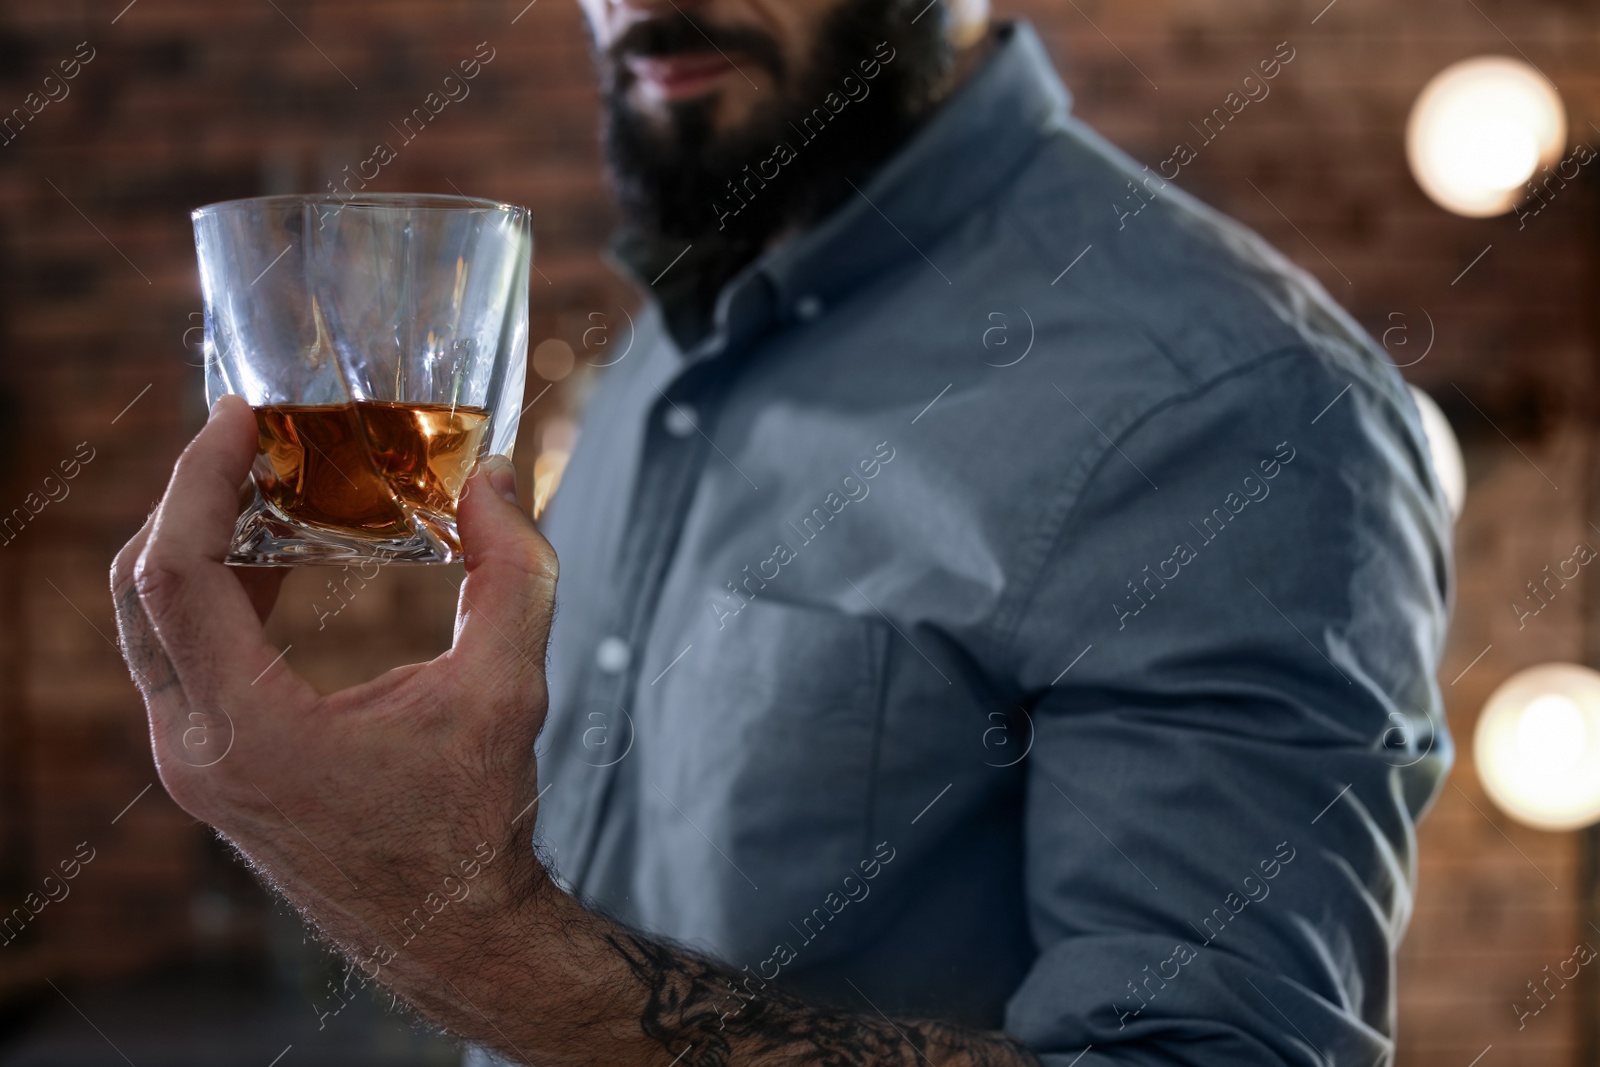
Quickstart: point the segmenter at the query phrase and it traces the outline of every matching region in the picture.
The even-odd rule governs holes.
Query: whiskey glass
[[[526,373],[528,282],[533,244],[527,208],[488,200],[436,194],[328,194],[260,197],[212,204],[192,211],[204,306],[205,381],[208,404],[227,392],[244,397],[256,414],[260,448],[251,471],[253,497],[238,519],[227,563],[240,565],[337,564],[356,562],[448,563],[461,557],[455,512],[465,483],[482,457],[513,452]]]

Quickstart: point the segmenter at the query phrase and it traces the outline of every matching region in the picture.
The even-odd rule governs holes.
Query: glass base
[[[259,498],[239,517],[226,564],[241,566],[323,565],[340,566],[375,561],[380,564],[449,564],[463,558],[455,525],[436,516],[411,515],[416,525],[408,536],[396,538],[377,537],[361,531],[315,527],[283,519]]]

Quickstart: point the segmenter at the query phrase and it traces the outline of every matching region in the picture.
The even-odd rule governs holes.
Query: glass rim
[[[527,207],[491,199],[439,193],[399,193],[375,192],[345,196],[334,193],[280,194],[223,200],[190,210],[191,218],[198,220],[202,216],[246,209],[250,207],[336,205],[342,208],[499,211],[515,216],[532,214]]]

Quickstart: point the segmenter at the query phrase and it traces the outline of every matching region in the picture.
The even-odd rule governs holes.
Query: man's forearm
[[[860,1014],[819,1008],[752,977],[613,923],[551,887],[528,902],[504,939],[434,987],[442,996],[413,996],[425,1013],[455,1031],[529,1065],[584,1064],[719,1067],[726,1065],[895,1065],[936,1067],[1038,1067],[1033,1054],[1007,1036],[924,1020],[892,1020],[872,1009]]]
[[[752,993],[738,983],[748,979],[711,962],[629,931],[614,929],[603,936],[614,954],[628,967],[641,997],[638,1018],[639,1031],[686,1067],[732,1064],[772,1065],[929,1065],[936,1067],[1022,1067],[1037,1064],[1031,1053],[1003,1034],[978,1032],[933,1021],[893,1020],[875,1012],[860,1014],[823,1010],[768,986]]]

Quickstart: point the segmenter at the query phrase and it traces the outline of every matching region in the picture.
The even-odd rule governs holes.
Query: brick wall
[[[382,171],[372,188],[481,194],[531,205],[536,225],[533,340],[562,339],[583,355],[583,330],[632,299],[596,256],[612,217],[600,177],[586,39],[572,0],[211,1],[59,0],[0,12],[0,116],[89,43],[69,91],[0,144],[0,431],[12,460],[0,473],[2,516],[85,441],[93,453],[69,489],[0,549],[0,897],[8,906],[85,840],[96,852],[66,900],[43,911],[30,938],[0,949],[0,990],[32,973],[114,974],[218,944],[250,943],[252,897],[225,856],[155,787],[138,703],[115,650],[105,568],[160,492],[173,458],[204,415],[192,328],[199,303],[187,209],[220,198],[317,189],[365,156],[480,41],[496,50],[466,99],[450,105]],[[1531,222],[1458,220],[1430,205],[1407,176],[1400,142],[1407,110],[1421,84],[1450,61],[1481,53],[1527,54],[1563,91],[1576,137],[1598,144],[1600,13],[1578,0],[1265,3],[1215,0],[1001,0],[1000,12],[1032,18],[1060,63],[1082,114],[1143,162],[1157,167],[1253,66],[1287,40],[1295,55],[1271,87],[1181,171],[1178,184],[1263,231],[1377,333],[1393,327],[1397,363],[1433,346],[1406,374],[1438,397],[1468,444],[1473,496],[1459,529],[1460,597],[1443,677],[1460,751],[1458,769],[1422,832],[1422,887],[1401,969],[1402,1064],[1464,1066],[1492,1043],[1493,1065],[1575,1063],[1577,991],[1517,1032],[1510,1001],[1579,937],[1579,839],[1519,829],[1481,794],[1469,763],[1473,717],[1491,688],[1521,665],[1584,654],[1584,604],[1576,595],[1520,632],[1507,606],[1525,580],[1584,536],[1591,453],[1592,195],[1574,186]],[[271,628],[298,668],[329,687],[441,649],[448,640],[452,588],[442,571],[386,573],[318,633],[322,575],[295,575]],[[582,367],[527,412],[519,460],[526,485],[538,440],[561,437],[587,371]],[[375,644],[373,626],[398,616],[415,623]]]

